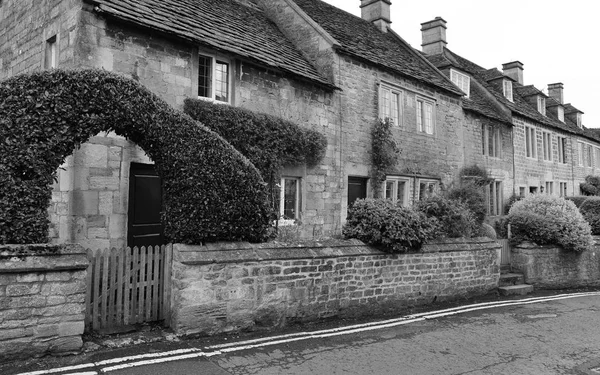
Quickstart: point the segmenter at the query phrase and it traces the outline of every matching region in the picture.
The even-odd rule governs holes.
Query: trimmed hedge
[[[469,238],[478,233],[480,226],[474,215],[465,204],[458,200],[451,199],[441,196],[433,196],[420,201],[415,204],[415,209],[423,213],[428,217],[437,222],[437,237],[447,237],[452,238],[465,237]]]
[[[294,166],[306,163],[309,167],[317,165],[324,157],[327,145],[327,141],[324,135],[316,131],[303,128],[292,122],[270,115],[250,111],[246,109],[219,104],[214,104],[203,100],[193,99],[186,99],[184,105],[184,112],[220,135],[251,161],[261,173],[265,181],[271,182],[273,178],[277,184],[283,166]]]
[[[570,197],[566,197],[565,199],[571,201],[579,208],[586,200],[590,198],[589,196],[574,196]]]
[[[579,209],[585,220],[590,224],[591,228],[592,234],[596,235],[600,235],[600,197],[589,197],[580,205]]]
[[[459,201],[465,204],[468,209],[472,212],[475,222],[480,225],[484,222],[487,212],[485,195],[481,186],[474,183],[463,183],[461,186],[455,187],[449,190],[446,195],[449,199]]]
[[[143,148],[156,164],[156,170],[163,180],[165,234],[171,241],[197,244],[204,241],[231,240],[262,241],[270,235],[270,216],[265,185],[257,169],[220,136],[172,107],[135,81],[100,70],[85,70],[75,71],[54,70],[17,76],[0,83],[0,243],[38,243],[47,241],[48,226],[47,209],[51,195],[50,185],[55,178],[57,169],[76,147],[101,131],[113,131],[126,137]]]

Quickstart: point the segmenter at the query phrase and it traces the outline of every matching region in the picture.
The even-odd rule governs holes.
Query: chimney
[[[504,75],[505,75],[511,78],[520,84],[523,85],[523,65],[521,62],[517,61],[513,61],[513,62],[506,63],[502,65]]]
[[[390,10],[391,0],[361,0],[361,17],[365,20],[374,23],[382,32],[386,33],[391,23],[390,16]]]
[[[548,84],[548,95],[552,98],[559,102],[561,104],[565,103],[564,102],[563,93],[563,83],[555,83],[551,84]]]
[[[437,17],[433,20],[421,24],[422,38],[422,51],[427,54],[433,55],[442,53],[444,48],[447,44],[446,39],[446,22],[442,17]]]

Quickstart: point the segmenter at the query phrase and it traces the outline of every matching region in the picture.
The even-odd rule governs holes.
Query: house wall
[[[584,182],[587,175],[600,176],[600,160],[597,156],[597,151],[599,147],[598,143],[589,140],[589,139],[573,135],[570,138],[572,144],[573,156],[572,158],[573,162],[573,173],[574,195],[580,195],[580,184]],[[583,143],[584,149],[583,159],[580,162],[579,149],[579,143]],[[592,150],[591,165],[590,167],[589,157],[587,150],[590,146]]]

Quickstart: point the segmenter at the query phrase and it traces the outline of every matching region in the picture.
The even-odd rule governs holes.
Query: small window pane
[[[211,86],[212,84],[212,58],[207,56],[199,56],[199,67],[198,90],[198,96],[208,98],[212,98]]]
[[[215,84],[215,100],[223,102],[229,102],[229,64],[222,62],[217,61],[215,69],[215,77],[216,75]]]
[[[297,219],[297,201],[298,181],[295,179],[284,179],[284,198],[283,213],[284,219]]]
[[[405,196],[406,181],[398,181],[397,184],[397,195],[396,199],[398,204],[404,206],[406,202],[404,198]]]

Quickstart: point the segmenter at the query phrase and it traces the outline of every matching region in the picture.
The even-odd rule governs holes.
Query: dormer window
[[[512,81],[505,79],[503,81],[503,91],[505,98],[512,102],[513,100]]]
[[[576,116],[577,122],[577,126],[580,128],[582,128],[582,117],[581,113],[577,113],[577,118]]]
[[[545,98],[542,96],[538,96],[537,99],[537,106],[538,112],[542,114],[542,115],[546,115],[546,111]]]
[[[451,81],[457,86],[465,93],[467,98],[469,97],[470,91],[470,77],[464,74],[457,71],[451,69],[450,71],[451,75]]]
[[[562,106],[558,106],[557,112],[558,118],[561,122],[565,122],[564,117],[564,108]]]

